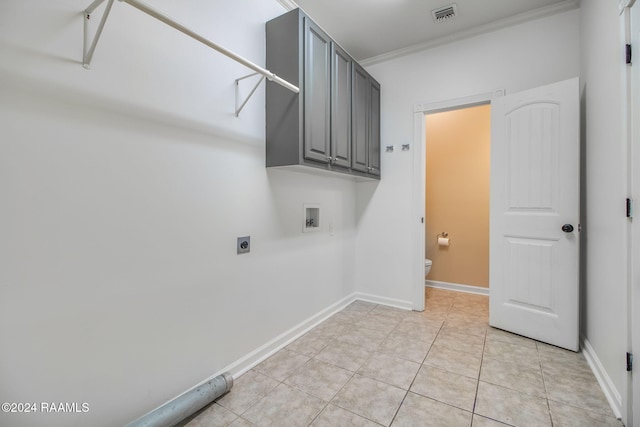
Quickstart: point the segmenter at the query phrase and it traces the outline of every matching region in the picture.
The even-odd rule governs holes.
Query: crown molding
[[[635,0],[619,0],[619,13],[622,14],[626,8],[629,8],[633,6],[635,2]]]
[[[370,65],[427,50],[439,46],[472,37],[480,35],[533,20],[550,16],[567,11],[579,8],[581,0],[565,0],[558,3],[515,15],[511,17],[496,21],[489,24],[483,25],[449,35],[441,37],[386,53],[358,61],[362,66]]]
[[[287,10],[292,10],[299,7],[293,0],[275,0],[279,3]]]

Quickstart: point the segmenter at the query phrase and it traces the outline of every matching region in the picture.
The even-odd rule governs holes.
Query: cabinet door
[[[334,43],[332,43],[331,56],[332,73],[331,112],[331,150],[332,164],[347,168],[351,166],[351,99],[352,59],[347,53]]]
[[[330,154],[330,45],[330,38],[305,16],[304,21],[304,124],[304,155],[305,159],[328,163]]]
[[[376,82],[370,79],[370,123],[369,127],[370,131],[368,153],[369,174],[380,176],[380,85]]]
[[[368,149],[369,127],[369,98],[370,94],[369,85],[369,79],[367,74],[361,67],[354,64],[353,68],[352,91],[352,169],[357,171],[364,172],[368,172]]]

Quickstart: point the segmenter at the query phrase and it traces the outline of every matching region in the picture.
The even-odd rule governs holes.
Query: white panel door
[[[580,181],[579,160],[579,78],[569,80],[495,99],[492,103],[490,234],[490,324],[495,327],[575,351],[579,350],[579,203]]]

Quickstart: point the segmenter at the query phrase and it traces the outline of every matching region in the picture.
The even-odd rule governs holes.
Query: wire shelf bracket
[[[221,46],[196,33],[165,15],[142,2],[137,0],[119,0],[120,2],[128,4],[154,18],[164,23],[190,37],[253,70],[255,73],[235,79],[236,97],[236,117],[238,117],[243,108],[265,78],[286,88],[295,93],[301,92],[298,87],[283,79],[268,70]],[[83,52],[83,68],[89,69],[97,45],[115,0],[94,0],[83,12],[84,29]],[[258,74],[262,77],[250,92],[246,99],[238,106],[239,90],[239,81]],[[91,40],[90,30],[89,25],[92,13],[105,1],[107,1],[106,7],[95,34]]]
[[[239,89],[239,83],[243,80],[260,74],[256,72],[251,74],[241,77],[235,80],[235,88],[236,110],[235,114],[238,118],[240,113],[246,104],[266,77],[261,75],[261,77],[249,93],[243,102],[238,105],[240,96]]]
[[[106,0],[95,0],[88,8],[83,11],[84,30],[83,51],[83,67],[90,70],[90,64],[95,50],[111,10],[114,0],[109,0],[92,41],[90,41],[90,30],[89,25],[92,14],[98,6]]]

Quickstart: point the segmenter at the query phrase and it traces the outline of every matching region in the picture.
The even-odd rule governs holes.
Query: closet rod
[[[274,82],[290,90],[295,93],[299,93],[299,88],[266,69],[261,67],[246,59],[192,31],[163,14],[155,10],[149,6],[137,0],[119,0],[128,4],[168,25],[190,37],[215,50],[251,69],[264,76],[269,80]],[[90,13],[105,0],[95,0],[84,12],[87,17]],[[93,44],[94,49],[97,42],[98,34]]]

